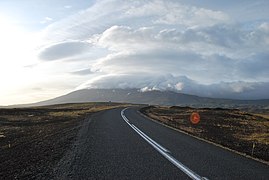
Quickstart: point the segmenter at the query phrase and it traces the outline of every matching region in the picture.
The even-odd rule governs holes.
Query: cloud
[[[151,37],[154,35],[151,28],[143,27],[136,30],[135,30],[128,26],[112,26],[106,30],[101,34],[97,40],[99,45],[106,47],[112,50],[124,50],[141,48],[141,44],[145,43],[144,47],[146,46],[154,40],[154,37]]]
[[[138,89],[146,88],[151,89],[166,90],[171,89],[169,90],[174,90],[178,89],[178,85],[177,84],[181,82],[187,82],[192,81],[187,78],[183,76],[177,77],[176,78],[170,74],[165,75],[151,74],[107,74],[109,75],[105,75],[94,78],[83,84],[78,88],[124,88],[122,89],[131,88],[140,88]]]
[[[139,2],[126,11],[126,14],[137,17],[152,17],[152,21],[156,24],[164,24],[173,25],[177,24],[190,27],[192,28],[197,27],[201,27],[210,26],[221,23],[229,21],[229,16],[221,11],[214,11],[209,9],[194,7],[196,6],[190,6],[181,4],[180,2],[172,1],[154,0],[156,1],[150,1],[146,3],[144,2]]]
[[[232,57],[243,56],[244,52],[247,56],[250,55],[249,49],[251,49],[260,52],[269,50],[268,46],[269,32],[266,28],[266,24],[262,24],[262,25],[254,29],[247,31],[238,25],[219,25],[197,29],[192,29],[178,30],[174,28],[161,28],[147,27],[133,28],[129,26],[113,26],[105,30],[102,34],[94,35],[100,45],[115,50],[151,49],[159,47],[170,49],[187,50],[191,50],[204,54],[225,54]]]
[[[71,16],[48,26],[44,32],[47,40],[52,41],[54,40],[61,41],[65,39],[82,39],[86,38],[90,35],[101,32],[115,25],[123,25],[136,27],[147,26],[168,26],[186,28],[195,28],[211,26],[224,23],[229,22],[229,16],[223,12],[209,9],[185,5],[178,1],[157,0],[151,1],[136,1],[114,0],[105,0],[101,1],[97,1],[94,5]]]
[[[40,50],[39,57],[42,60],[49,61],[56,60],[73,57],[74,56],[86,51],[89,51],[91,47],[91,46],[88,42],[76,41],[64,41],[66,42],[62,42],[50,45]]]
[[[269,20],[268,1],[263,0],[217,1],[171,0],[143,0],[137,1],[115,0],[97,0],[92,2],[71,3],[59,1],[54,8],[45,3],[43,7],[38,7],[34,10],[42,13],[36,17],[31,15],[32,13],[27,11],[32,3],[24,4],[20,7],[25,16],[23,21],[19,23],[5,17],[0,18],[2,25],[0,29],[1,43],[1,85],[1,100],[9,103],[13,100],[17,103],[22,103],[18,97],[21,91],[20,86],[42,87],[41,92],[35,91],[35,100],[54,97],[70,91],[76,87],[135,88],[146,90],[165,89],[210,97],[249,98],[268,98],[269,66]],[[32,90],[24,90],[24,101],[33,97]],[[17,74],[21,74],[19,82]],[[30,28],[31,32],[25,32]],[[14,79],[17,83],[12,83]],[[42,97],[42,93],[47,95]],[[25,25],[29,27],[20,27]]]
[[[231,98],[236,99],[256,99],[269,98],[267,91],[269,87],[269,82],[244,82],[240,81],[230,82],[222,82],[214,84],[206,85],[200,83],[196,81],[192,80],[185,76],[174,76],[170,74],[163,75],[153,74],[110,74],[97,77],[92,79],[78,87],[78,89],[91,88],[95,88],[114,89],[118,88],[125,89],[135,88],[139,89],[144,92],[147,91],[157,90],[164,91],[168,90],[173,91],[190,94],[206,97]]]
[[[92,6],[58,22],[50,24],[44,32],[46,43],[39,55],[40,59],[47,61],[62,59],[76,59],[78,55],[88,62],[86,66],[92,69],[85,69],[85,63],[76,66],[68,72],[72,76],[82,78],[90,74],[91,79],[78,87],[92,88],[96,87],[109,88],[137,88],[145,90],[165,89],[204,96],[213,97],[246,98],[253,98],[268,97],[264,91],[258,88],[268,88],[269,77],[268,66],[269,38],[269,26],[266,20],[252,18],[252,22],[235,22],[233,13],[222,8],[211,8],[207,6],[191,5],[187,2],[170,0],[138,1],[126,1],[106,0],[97,2]],[[98,55],[93,57],[89,52],[93,52]],[[83,69],[78,71],[75,69]]]
[[[268,81],[267,61],[268,57],[268,47],[263,40],[267,38],[267,34],[263,31],[262,33],[260,26],[255,29],[246,31],[237,26],[219,25],[195,30],[189,29],[182,31],[174,29],[156,29],[152,27],[142,27],[135,29],[128,26],[112,26],[100,34],[95,35],[95,44],[113,51],[114,53],[100,59],[95,65],[104,72],[113,73],[117,72],[124,73],[136,71],[145,72],[152,72],[156,71],[165,73],[169,72],[178,75],[187,75],[187,76],[205,83],[213,82],[243,80],[254,81]]]
[[[86,69],[84,69],[76,71],[71,72],[71,74],[79,75],[84,76],[82,75],[87,75],[95,73],[95,71],[94,71],[90,68]]]
[[[269,73],[268,68],[269,70],[269,62],[268,64],[269,57],[269,53],[267,52],[262,53],[254,54],[249,57],[245,59],[243,59],[239,62],[237,63],[239,74],[239,76],[244,76],[242,77],[248,78],[261,79],[265,81],[268,81]]]
[[[49,17],[45,17],[42,21],[39,22],[42,24],[46,24],[52,21],[53,21],[53,19]]]
[[[210,85],[207,86],[207,90],[209,90],[210,94],[208,94],[212,97],[230,98],[235,99],[269,99],[269,95],[268,95],[267,91],[269,87],[269,82],[248,82],[239,81],[235,82],[222,82],[218,84],[214,84]]]

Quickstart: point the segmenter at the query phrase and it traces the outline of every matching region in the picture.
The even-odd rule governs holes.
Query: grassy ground
[[[0,179],[34,179],[39,178],[41,174],[48,173],[52,170],[56,163],[62,158],[64,154],[74,141],[77,133],[80,127],[80,123],[87,117],[96,112],[121,106],[127,106],[123,104],[109,103],[86,103],[84,104],[68,104],[29,108],[7,109],[0,109],[0,157],[1,161],[0,166]]]
[[[178,129],[186,132],[193,135],[210,141],[231,149],[268,162],[269,164],[269,119],[265,116],[256,115],[245,112],[239,110],[223,109],[218,108],[214,109],[205,108],[201,109],[197,109],[186,107],[157,107],[152,106],[141,109],[141,112],[150,117],[167,125]],[[196,126],[190,122],[190,116],[192,112],[197,112],[200,114],[201,120]]]

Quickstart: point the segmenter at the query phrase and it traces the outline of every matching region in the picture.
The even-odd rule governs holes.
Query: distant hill
[[[233,108],[233,107],[253,105],[258,106],[269,106],[269,100],[242,100],[222,99],[208,98],[185,94],[181,93],[177,93],[172,91],[152,91],[142,92],[137,89],[85,89],[81,90],[75,91],[65,95],[52,99],[36,103],[25,105],[23,106],[39,106],[55,104],[70,103],[93,102],[122,102],[142,104],[161,105],[167,105],[172,106],[179,105],[183,106],[204,107],[228,107]]]

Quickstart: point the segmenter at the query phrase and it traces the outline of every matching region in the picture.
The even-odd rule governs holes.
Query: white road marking
[[[163,147],[159,144],[149,137],[134,125],[129,123],[129,121],[124,114],[125,113],[121,113],[122,116],[125,121],[139,134],[147,141],[149,141],[149,143],[153,143],[154,144],[164,151],[165,152],[170,153],[170,151]]]
[[[167,153],[170,153],[170,151],[163,147],[159,144],[153,140],[144,133],[134,125],[132,124],[131,124],[136,130],[139,134],[142,134],[140,135],[144,138],[145,136],[146,139],[145,140],[150,142],[148,143],[152,143],[157,146],[163,151]]]
[[[153,140],[138,128],[134,125],[129,122],[128,118],[124,115],[124,111],[129,108],[126,108],[121,111],[121,115],[125,122],[136,132],[147,142],[162,155],[173,164],[187,175],[191,178],[195,180],[206,180],[207,178],[199,176],[199,175],[187,167],[172,156],[168,150]]]

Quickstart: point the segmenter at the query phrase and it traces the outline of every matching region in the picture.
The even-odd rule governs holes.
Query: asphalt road
[[[96,114],[89,119],[85,120],[79,133],[76,142],[71,150],[64,157],[59,163],[54,172],[54,179],[198,179],[204,177],[210,179],[269,179],[269,166],[205,142],[161,125],[142,116],[138,113],[136,108],[131,108],[125,109],[119,108],[101,112]]]

